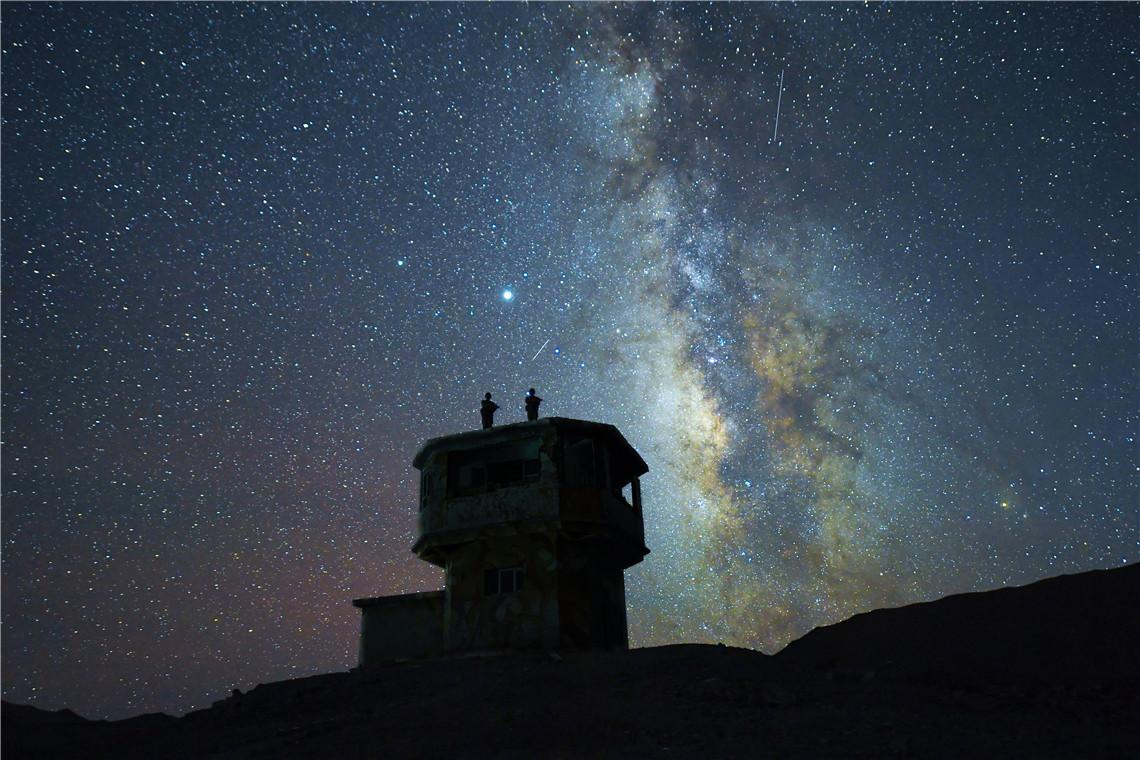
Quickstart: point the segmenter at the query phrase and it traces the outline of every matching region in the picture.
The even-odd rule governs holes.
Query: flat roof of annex
[[[553,433],[556,438],[568,434],[576,434],[602,441],[616,448],[631,464],[636,478],[648,472],[648,465],[614,425],[562,417],[545,417],[535,421],[526,421],[433,438],[424,443],[413,459],[413,466],[422,470],[429,457],[438,452],[445,451],[478,449]]]

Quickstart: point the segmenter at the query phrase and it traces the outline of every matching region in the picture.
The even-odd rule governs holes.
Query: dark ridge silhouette
[[[778,659],[788,664],[880,669],[903,665],[911,672],[974,680],[983,676],[988,680],[1039,686],[1044,682],[1079,683],[1106,675],[1105,667],[1131,673],[1140,672],[1140,611],[1137,593],[1140,588],[1140,564],[1122,568],[1055,577],[1024,586],[950,596],[931,602],[859,614],[839,624],[815,629],[780,652]]]
[[[5,760],[24,757],[267,757],[882,757],[1135,757],[1140,743],[1140,614],[1140,564],[1122,568],[1053,578],[1024,587],[954,596],[928,603],[870,612],[808,634],[775,656],[723,646],[681,645],[627,651],[493,655],[403,663],[262,685],[180,718],[151,714],[117,722],[87,721],[66,710],[54,713],[3,703],[2,749]]]

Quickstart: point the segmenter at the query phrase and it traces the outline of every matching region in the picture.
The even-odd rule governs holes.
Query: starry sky
[[[643,482],[648,558],[626,574],[631,643],[719,642],[773,652],[810,629],[864,611],[1140,559],[1137,465],[1137,19],[1132,5],[428,5],[2,4],[2,465],[3,697],[112,719],[157,710],[178,714],[262,682],[349,668],[355,663],[359,619],[350,599],[440,588],[441,573],[411,555],[418,482],[411,457],[426,438],[477,428],[481,395],[494,393],[500,423],[522,420],[525,388],[537,386],[544,414],[615,423],[651,467]]]

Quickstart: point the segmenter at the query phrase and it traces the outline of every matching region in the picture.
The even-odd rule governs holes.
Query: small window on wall
[[[513,487],[537,481],[541,474],[541,465],[539,457],[539,441],[525,441],[520,444],[502,446],[492,449],[454,452],[448,457],[447,497],[459,497],[477,495],[503,488]]]
[[[524,571],[522,567],[515,567],[511,568],[491,569],[485,570],[485,595],[491,595],[513,593],[521,590],[523,586]]]

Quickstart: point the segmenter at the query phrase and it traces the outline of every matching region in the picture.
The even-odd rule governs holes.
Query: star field
[[[418,481],[410,459],[424,439],[475,428],[483,392],[494,393],[500,423],[523,420],[522,394],[536,386],[544,414],[615,423],[650,465],[643,489],[649,557],[626,574],[631,640],[637,647],[696,640],[775,650],[811,629],[866,610],[1140,560],[1137,473],[1136,14],[1130,5],[429,5],[3,4],[2,15],[3,530],[3,697],[98,718],[190,710],[257,683],[353,666],[359,623],[351,598],[439,588],[443,577],[411,554]]]

